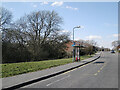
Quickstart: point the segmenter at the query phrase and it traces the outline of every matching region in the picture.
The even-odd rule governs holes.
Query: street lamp
[[[74,60],[74,50],[75,52],[74,47],[75,44],[74,39],[74,29],[77,28],[81,28],[81,26],[76,26],[78,27],[74,27],[73,30],[73,62]]]
[[[75,27],[73,29],[73,44],[74,42],[74,29],[77,28],[82,28],[79,26]]]

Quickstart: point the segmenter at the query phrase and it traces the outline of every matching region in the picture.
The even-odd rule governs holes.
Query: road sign
[[[74,41],[72,46],[74,47],[75,46],[75,42]]]
[[[72,47],[76,46],[74,45],[73,43]]]

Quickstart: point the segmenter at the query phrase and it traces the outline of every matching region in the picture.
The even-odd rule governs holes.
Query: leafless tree
[[[96,42],[93,40],[86,40],[86,44],[87,43],[93,46],[97,46],[97,42]]]
[[[69,35],[65,34],[62,34],[58,33],[61,29],[61,25],[63,22],[61,17],[54,11],[38,11],[27,14],[16,21],[9,24],[11,25],[7,28],[5,27],[3,35],[3,58],[5,61],[6,62],[17,62],[17,60],[20,61],[41,60],[51,58],[61,58],[65,56],[65,52],[66,44],[69,39]],[[12,20],[10,18],[6,23],[3,24],[6,25]],[[16,61],[9,61],[10,59]],[[2,23],[1,25],[3,25]],[[12,53],[11,51],[12,49]]]
[[[23,29],[27,35],[28,33],[29,35],[34,41],[38,41],[39,45],[40,44],[44,43],[47,38],[48,37],[53,33],[54,33],[59,30],[60,30],[60,25],[62,22],[62,18],[58,16],[58,15],[55,11],[49,12],[51,11],[36,11],[38,12],[33,12],[23,17],[19,20],[18,19],[19,25],[19,29],[20,27],[22,31]]]
[[[10,24],[12,17],[12,13],[6,9],[2,7],[0,7],[0,26],[1,28],[8,24]]]
[[[61,25],[63,22],[61,17],[59,17],[58,13],[57,13],[54,11],[36,11],[38,12],[33,12],[29,14],[24,16],[18,20],[16,21],[15,25],[15,29],[19,32],[20,32],[22,37],[19,38],[20,40],[21,41],[28,45],[29,49],[29,51],[33,53],[36,57],[40,56],[41,51],[40,50],[45,44],[46,46],[46,42],[48,42],[52,44],[54,42],[54,44],[58,44],[55,46],[60,46],[60,42],[64,42],[64,40],[66,40],[68,36],[69,35],[61,35],[58,33],[57,32],[61,30]],[[50,41],[53,39],[54,41]],[[59,42],[59,44],[56,43]],[[52,38],[55,37],[54,39]],[[19,36],[18,34],[17,36]]]

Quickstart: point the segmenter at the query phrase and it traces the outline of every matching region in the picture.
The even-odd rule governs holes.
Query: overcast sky
[[[65,2],[59,1],[61,2],[15,2],[6,2],[2,3],[2,6],[6,8],[12,12],[13,14],[13,19],[14,21],[18,19],[22,16],[26,14],[28,14],[33,11],[42,10],[50,10],[50,11],[54,10],[62,17],[64,22],[62,26],[61,26],[63,30],[62,31],[63,33],[70,32],[71,32],[71,40],[72,38],[72,33],[73,27],[80,25],[81,27],[80,29],[76,29],[75,32],[75,40],[83,39],[84,40],[94,40],[99,44],[97,45],[107,47],[112,49],[111,42],[118,39],[118,3],[116,2]]]

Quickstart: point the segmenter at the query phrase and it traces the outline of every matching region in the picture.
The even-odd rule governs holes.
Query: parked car
[[[115,51],[113,50],[111,50],[111,53],[115,53]]]

